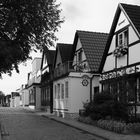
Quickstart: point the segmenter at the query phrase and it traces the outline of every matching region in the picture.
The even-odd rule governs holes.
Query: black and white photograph
[[[0,0],[0,140],[140,140],[140,0]]]

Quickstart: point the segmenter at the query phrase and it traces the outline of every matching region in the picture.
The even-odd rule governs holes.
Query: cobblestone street
[[[2,126],[3,135],[2,140],[96,140],[96,138],[94,136],[84,132],[65,125],[49,119],[38,115],[28,110],[27,110],[20,108],[0,108],[0,119]]]

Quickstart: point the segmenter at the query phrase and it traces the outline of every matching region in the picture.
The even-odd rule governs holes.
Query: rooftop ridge
[[[73,45],[70,43],[57,43],[57,45]]]
[[[118,3],[122,5],[135,6],[140,7],[140,5],[133,4],[123,3]]]
[[[76,32],[82,32],[91,33],[104,34],[108,34],[110,33],[104,32],[91,31],[80,30],[76,30]]]

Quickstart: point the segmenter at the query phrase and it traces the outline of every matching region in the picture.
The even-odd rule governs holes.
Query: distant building
[[[10,107],[10,103],[11,95],[6,95],[5,98],[5,105],[6,107]]]
[[[20,105],[24,107],[27,106],[29,106],[29,93],[27,88],[27,84],[26,86],[25,84],[21,86],[20,91],[20,98],[21,102]]]
[[[19,92],[11,92],[11,96],[10,107],[20,107],[20,96]]]
[[[41,70],[40,72],[41,64],[41,58],[35,58],[32,63],[32,71],[29,73],[28,74],[27,88],[29,95],[29,107],[33,109],[40,109],[41,105],[41,90],[40,86],[41,76]]]

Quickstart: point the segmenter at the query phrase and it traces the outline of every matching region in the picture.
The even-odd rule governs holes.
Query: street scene
[[[99,139],[98,139],[94,136],[84,132],[63,124],[49,119],[36,114],[36,113],[31,110],[22,108],[0,108],[0,121],[2,129],[2,139],[0,140],[101,140]]]
[[[140,140],[140,0],[85,0],[0,0],[0,140]]]

